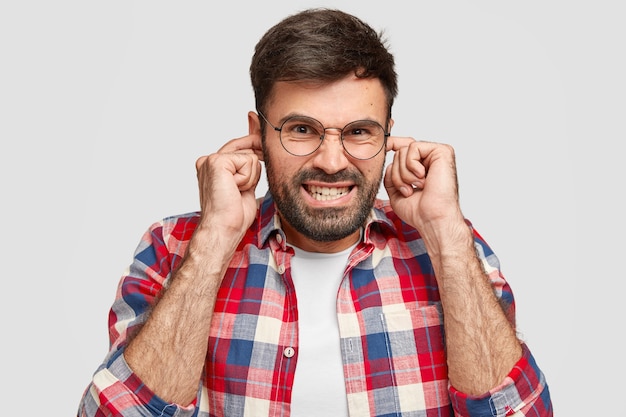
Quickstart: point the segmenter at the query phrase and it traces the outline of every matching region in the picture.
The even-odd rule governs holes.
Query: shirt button
[[[278,266],[277,272],[282,275],[285,271],[285,269],[284,264],[283,266],[282,264]]]
[[[295,353],[295,349],[292,347],[286,347],[283,352],[285,357],[289,358],[293,357]]]

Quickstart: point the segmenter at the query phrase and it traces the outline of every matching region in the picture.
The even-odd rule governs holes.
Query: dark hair
[[[273,86],[278,81],[330,82],[339,80],[352,72],[358,77],[380,79],[387,97],[389,117],[391,117],[391,108],[397,93],[397,77],[394,67],[394,58],[387,48],[382,32],[378,33],[367,24],[354,16],[341,11],[323,8],[315,8],[302,11],[286,18],[268,30],[256,45],[250,68],[250,74],[255,96],[256,108],[262,111],[270,98]]]

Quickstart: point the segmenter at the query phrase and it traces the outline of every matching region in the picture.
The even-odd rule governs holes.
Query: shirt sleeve
[[[152,306],[166,286],[171,273],[180,262],[184,253],[188,239],[194,228],[192,218],[169,219],[153,224],[143,236],[135,252],[133,261],[120,280],[114,301],[109,313],[109,352],[94,374],[92,380],[84,392],[79,405],[78,417],[128,416],[172,416],[181,417],[192,416],[195,410],[194,404],[184,407],[174,404],[168,404],[151,392],[131,370],[124,358],[124,349],[133,333],[137,331],[146,320]]]
[[[176,417],[190,417],[195,414],[195,403],[185,407],[175,404],[167,403],[157,396],[144,385],[131,370],[125,361],[122,353],[105,366],[99,368],[85,392],[80,405],[78,416],[85,417],[118,416],[122,417],[151,416]]]
[[[526,345],[522,344],[523,352],[522,357],[500,385],[481,396],[470,396],[450,387],[450,397],[457,417],[486,416],[502,417],[506,416],[529,417],[549,417],[553,415],[553,411],[549,391],[543,374],[537,365],[530,351]]]

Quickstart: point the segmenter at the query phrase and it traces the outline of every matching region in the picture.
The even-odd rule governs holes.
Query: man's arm
[[[176,271],[169,286],[150,314],[149,318],[125,350],[124,356],[131,369],[154,393],[167,402],[183,405],[188,405],[196,398],[207,349],[208,336],[216,295],[232,251],[221,250],[221,245],[210,231],[205,228],[196,230],[180,268]]]
[[[482,395],[502,382],[523,354],[513,326],[507,317],[476,254],[472,232],[464,221],[457,224],[439,225],[440,228],[427,231],[423,236],[438,282],[443,310],[449,381],[455,388],[470,395]]]
[[[83,396],[79,412],[81,416],[104,415],[134,415],[154,412],[158,415],[169,415],[181,407],[193,414],[193,407],[187,407],[196,399],[206,356],[208,337],[216,295],[229,262],[245,232],[254,220],[257,209],[255,189],[261,174],[260,159],[260,136],[250,135],[229,142],[215,154],[199,158],[196,164],[200,197],[201,213],[178,268],[172,272],[166,289],[162,285],[173,266],[163,236],[153,232],[148,234],[136,256],[140,258],[147,257],[153,265],[143,267],[145,259],[136,259],[137,277],[125,277],[112,310],[112,346],[107,360],[94,375],[94,379]],[[117,318],[116,304],[120,309],[120,322]]]
[[[128,346],[125,352],[126,360],[137,376],[157,395],[168,402],[184,405],[191,403],[196,397],[207,351],[207,342],[216,296],[227,267],[245,231],[252,223],[257,209],[254,191],[260,177],[261,170],[258,157],[252,149],[260,149],[260,137],[248,136],[226,144],[218,153],[198,159],[196,164],[200,195],[201,217],[180,267],[174,274],[170,285],[154,308],[147,322]]]
[[[417,228],[423,238],[434,268],[440,291],[444,317],[444,325],[450,382],[453,387],[470,395],[484,394],[501,383],[522,356],[522,349],[514,328],[501,307],[488,278],[476,254],[473,235],[462,214],[459,203],[454,151],[450,146],[427,142],[418,142],[410,138],[391,137],[387,149],[395,151],[393,163],[386,170],[385,185],[394,209],[403,220]]]

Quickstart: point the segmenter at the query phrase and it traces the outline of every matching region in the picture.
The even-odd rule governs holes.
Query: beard
[[[318,169],[301,170],[295,177],[288,178],[275,172],[268,154],[264,157],[269,189],[281,215],[295,230],[312,240],[322,242],[328,242],[342,239],[350,235],[363,226],[371,211],[379,189],[383,173],[382,165],[377,176],[370,181],[360,172],[356,169],[346,170],[330,175]],[[352,181],[357,188],[356,205],[344,207],[314,208],[307,205],[303,200],[301,194],[302,183],[308,180],[315,180],[330,183],[341,181]]]

